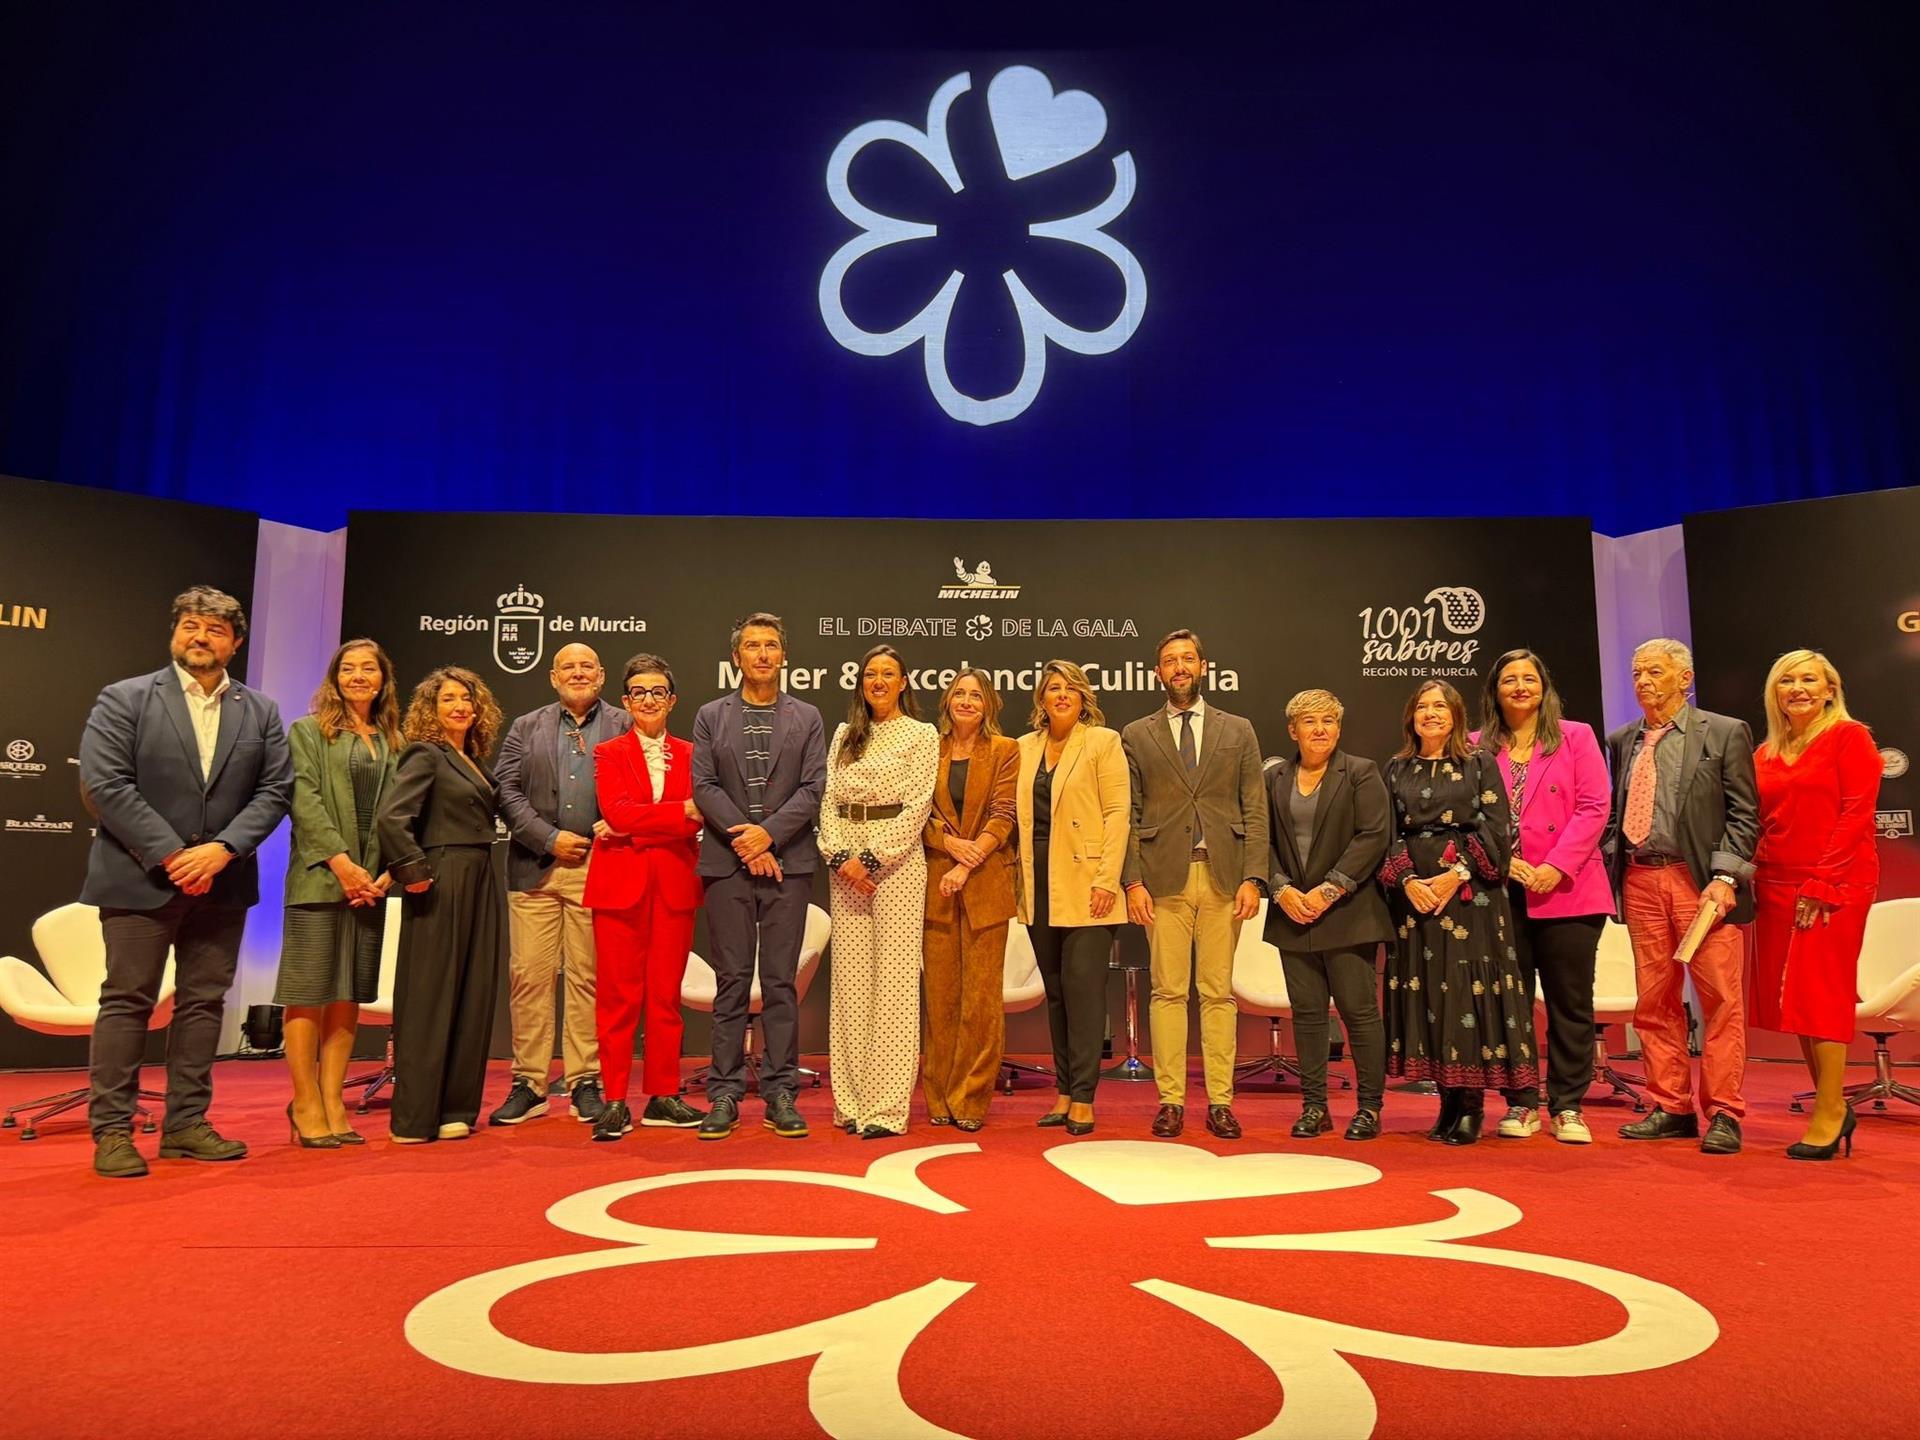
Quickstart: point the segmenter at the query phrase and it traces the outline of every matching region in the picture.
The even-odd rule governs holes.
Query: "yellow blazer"
[[[947,927],[956,923],[956,900],[940,893],[940,880],[955,864],[944,844],[948,834],[975,841],[991,835],[998,844],[956,897],[975,932],[1011,920],[1015,910],[1015,886],[1010,839],[1016,823],[1014,791],[1019,764],[1018,743],[1009,737],[994,736],[984,749],[976,743],[973,762],[968,767],[963,821],[955,815],[949,788],[950,740],[941,737],[939,766],[931,811],[922,835],[927,853],[928,881],[925,920],[930,927]]]
[[[1121,923],[1126,919],[1119,881],[1129,833],[1130,780],[1119,734],[1112,729],[1081,724],[1069,738],[1053,774],[1049,861],[1049,921],[1058,927]],[[1030,925],[1033,913],[1033,780],[1044,759],[1045,731],[1035,731],[1021,737],[1016,794],[1019,841],[1019,918]],[[1092,918],[1090,892],[1097,887],[1114,892],[1115,906],[1102,921]]]

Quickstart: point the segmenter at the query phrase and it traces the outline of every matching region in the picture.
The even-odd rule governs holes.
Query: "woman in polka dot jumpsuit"
[[[938,773],[939,745],[936,728],[919,720],[902,659],[892,647],[882,645],[863,658],[860,692],[829,746],[829,775],[819,823],[820,851],[829,858],[832,924],[831,953],[830,1066],[836,1123],[870,1140],[904,1133],[919,1065],[920,972],[927,866],[921,839]]]

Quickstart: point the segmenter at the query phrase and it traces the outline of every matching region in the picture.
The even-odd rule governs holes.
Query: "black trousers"
[[[1528,995],[1534,992],[1536,975],[1547,1013],[1546,1074],[1549,1112],[1580,1111],[1593,1077],[1595,956],[1606,918],[1598,915],[1536,920],[1526,915],[1524,888],[1512,883],[1508,886],[1520,975]],[[1538,1089],[1504,1091],[1508,1105],[1536,1108],[1540,1100]]]
[[[1105,1035],[1110,952],[1117,924],[1057,927],[1048,922],[1047,847],[1037,846],[1034,861],[1036,880],[1030,936],[1045,989],[1057,1088],[1074,1102],[1092,1104],[1099,1079],[1099,1067]]]
[[[177,894],[153,911],[102,908],[100,914],[106,949],[106,970],[91,1044],[89,1121],[95,1137],[111,1130],[131,1130],[148,1027],[160,990],[170,947],[177,963],[173,1015],[167,1042],[167,1099],[162,1130],[174,1133],[204,1119],[212,1095],[211,1071],[217,1048],[225,996],[234,979],[246,912],[245,907],[209,903],[208,897]]]
[[[428,891],[407,895],[396,975],[393,1033],[395,1084],[389,1124],[394,1135],[431,1139],[445,1123],[477,1124],[482,1102],[496,996],[505,953],[505,893],[494,871],[489,846],[463,845],[428,849],[436,881]]]
[[[763,1100],[779,1091],[796,1092],[798,1084],[798,1009],[796,977],[814,879],[812,874],[786,876],[781,882],[754,877],[743,870],[706,882],[705,901],[716,982],[711,1034],[711,1063],[707,1085],[708,1099],[742,1098],[745,1088],[745,1043],[757,957],[764,1045],[759,1085]]]
[[[1375,963],[1376,945],[1316,953],[1281,952],[1282,967],[1293,1010],[1293,1028],[1302,1078],[1302,1104],[1326,1107],[1329,1046],[1329,1002],[1337,1006],[1350,1041],[1358,1088],[1357,1108],[1381,1112],[1385,1082],[1386,1046]]]

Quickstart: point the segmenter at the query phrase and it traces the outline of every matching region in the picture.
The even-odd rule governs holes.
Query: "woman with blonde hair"
[[[1843,1144],[1850,1155],[1856,1118],[1843,1090],[1846,1050],[1854,1035],[1857,965],[1866,919],[1876,893],[1879,871],[1874,820],[1882,763],[1870,732],[1847,711],[1841,678],[1827,656],[1800,648],[1779,656],[1768,674],[1763,698],[1768,720],[1767,738],[1754,754],[1761,830],[1755,854],[1755,958],[1748,1010],[1751,1025],[1797,1036],[1816,1091],[1805,1136],[1786,1150],[1792,1160],[1832,1160]]]
[[[433,671],[415,688],[402,729],[408,742],[378,813],[377,830],[392,875],[409,896],[397,968],[393,1033],[396,1077],[390,1124],[397,1144],[469,1137],[481,1107],[495,996],[504,943],[505,894],[492,862],[497,812],[497,785],[485,762],[502,730],[502,710],[477,673],[446,665]]]
[[[1016,798],[1019,840],[1019,917],[1028,928],[1044,984],[1059,1095],[1054,1108],[1037,1122],[1044,1127],[1060,1126],[1076,1137],[1094,1131],[1093,1103],[1104,1034],[1109,951],[1122,913],[1115,910],[1129,830],[1130,777],[1118,733],[1106,726],[1097,698],[1081,666],[1057,658],[1043,666],[1034,689],[1029,732],[1020,739]]]
[[[397,688],[392,662],[378,642],[359,637],[337,648],[311,701],[311,713],[293,722],[288,735],[293,767],[292,822],[285,890],[282,955],[272,1002],[284,1007],[285,1051],[294,1093],[287,1109],[291,1141],[306,1149],[365,1143],[349,1120],[342,1090],[358,1022],[358,1006],[376,999],[386,902],[392,876],[384,872],[374,821],[380,800],[392,779],[401,742]]]
[[[938,711],[939,768],[923,838],[928,864],[923,951],[922,1083],[931,1122],[975,1133],[984,1123],[1004,1047],[1003,984],[1007,931],[1016,906],[1014,871],[1008,842],[1017,824],[1018,743],[999,731],[1000,699],[986,672],[966,667],[947,686]]]

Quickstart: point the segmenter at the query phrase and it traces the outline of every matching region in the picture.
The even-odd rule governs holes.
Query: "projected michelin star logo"
[[[887,246],[936,237],[938,226],[883,214],[854,197],[848,174],[855,157],[869,145],[886,140],[916,152],[957,195],[965,188],[948,138],[948,112],[973,83],[969,71],[943,82],[931,99],[925,131],[896,120],[873,120],[854,128],[838,143],[828,163],[827,189],[834,206],[862,231],[833,254],[819,280],[819,307],[828,330],[844,348],[866,356],[888,356],[923,341],[926,379],[935,401],[954,419],[984,427],[1022,415],[1038,396],[1045,376],[1048,341],[1076,354],[1099,355],[1119,350],[1137,329],[1147,302],[1146,279],[1135,256],[1104,230],[1131,204],[1136,172],[1130,151],[1113,156],[1114,183],[1108,197],[1080,215],[1028,224],[1027,235],[1082,246],[1118,268],[1125,287],[1118,316],[1101,330],[1072,327],[1045,308],[1011,267],[1001,274],[1019,320],[1023,364],[1015,386],[1003,395],[980,399],[962,393],[953,382],[947,363],[949,321],[966,276],[955,269],[923,309],[894,330],[873,333],[853,322],[843,306],[842,287],[849,271],[858,260]],[[997,73],[987,87],[988,114],[1003,169],[1011,182],[1030,178],[1092,152],[1106,137],[1107,115],[1099,100],[1082,90],[1055,91],[1049,77],[1031,66],[1012,66]]]

